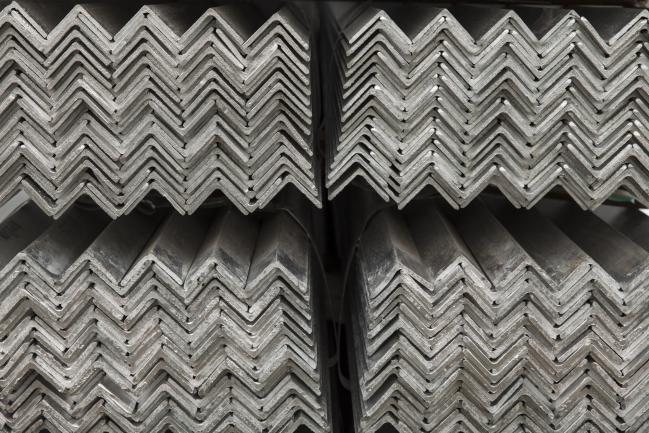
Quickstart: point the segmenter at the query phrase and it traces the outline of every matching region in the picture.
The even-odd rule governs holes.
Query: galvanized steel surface
[[[647,30],[649,11],[618,7],[579,7],[574,10],[552,7],[455,6],[447,10],[430,4],[364,3],[330,3],[325,7],[329,64],[323,67],[327,72],[327,114],[329,119],[327,188],[332,199],[351,182],[361,178],[382,197],[404,206],[425,188],[431,187],[455,207],[466,207],[486,186],[495,186],[517,207],[533,207],[549,190],[561,185],[582,208],[595,208],[619,189],[625,189],[644,203],[649,203],[649,131],[646,127],[649,120]]]
[[[103,213],[72,209],[54,222],[30,202],[16,208],[0,225],[0,418],[2,431],[21,432],[42,430],[71,432],[108,431],[256,432],[291,432],[304,425],[312,432],[331,432],[328,380],[319,301],[308,239],[293,219],[281,212],[257,220],[225,207],[188,216],[133,213],[111,222]]]
[[[333,3],[322,6],[324,54],[318,57],[315,24],[300,6],[286,5],[271,13],[243,4],[169,2],[145,6],[20,0],[2,3],[0,17],[0,243],[0,429],[7,432],[64,431],[294,432],[302,426],[315,433],[333,431],[327,340],[321,312],[326,299],[310,236],[290,183],[315,206],[321,206],[319,145],[319,71],[325,74],[326,185],[339,223],[335,231],[342,258],[351,260],[352,278],[339,304],[347,307],[355,431],[375,432],[387,423],[400,432],[649,432],[649,217],[634,210],[604,207],[589,213],[620,188],[649,204],[648,12],[642,9],[472,6],[445,9],[426,4]],[[135,208],[153,191],[166,198],[175,211]],[[577,204],[541,199],[556,186],[564,187]],[[243,216],[277,199],[292,211]],[[349,191],[359,178],[396,207],[379,202],[365,190]],[[238,209],[217,205],[199,209],[217,191]],[[493,185],[511,202],[478,194]],[[88,195],[102,210],[72,204]],[[429,186],[442,198],[421,196]]]
[[[113,217],[128,213],[151,191],[159,192],[180,213],[192,213],[215,191],[226,195],[244,214],[265,206],[284,186],[292,184],[318,206],[320,198],[314,140],[313,118],[318,118],[318,101],[313,92],[311,21],[299,8],[283,7],[270,15],[248,4],[224,5],[214,2],[187,4],[180,2],[140,6],[126,4],[118,7],[106,1],[81,5],[65,2],[19,0],[4,4],[0,12],[2,106],[0,110],[0,202],[23,189],[50,215],[60,216],[79,197],[86,194]]]
[[[353,356],[356,432],[374,432],[387,423],[400,432],[645,432],[649,427],[649,373],[646,366],[649,354],[649,284],[649,217],[632,209],[602,209],[602,218],[566,202],[542,201],[536,210],[515,210],[501,198],[474,201],[468,208],[457,212],[437,200],[417,200],[400,213],[394,209],[380,210],[371,220],[361,238],[355,261],[352,295],[350,352]]]

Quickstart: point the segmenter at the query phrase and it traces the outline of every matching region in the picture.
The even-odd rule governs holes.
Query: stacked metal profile
[[[447,10],[428,4],[389,4],[382,7],[364,2],[355,5],[332,3],[328,5],[327,34],[331,63],[323,66],[327,74],[327,112],[333,126],[328,145],[327,185],[331,199],[355,179],[362,179],[383,198],[404,206],[423,189],[430,186],[455,207],[464,207],[489,185],[496,187],[517,207],[530,207],[556,186],[564,188],[582,208],[594,208],[620,188],[649,204],[649,120],[647,31],[649,11],[616,7],[587,7],[571,10],[550,6],[507,8],[496,6],[460,6]]]
[[[306,426],[311,432],[327,432],[331,430],[318,301],[308,239],[293,219],[282,213],[255,219],[225,208],[200,212],[192,216],[144,214],[136,211],[111,223],[103,214],[72,208],[54,223],[32,204],[26,204],[7,216],[0,225],[0,358],[0,430],[10,432],[42,431],[81,432],[99,431],[140,432],[164,431],[191,432],[290,432]]]
[[[0,202],[23,189],[50,215],[60,216],[79,196],[87,195],[113,217],[130,212],[151,190],[163,195],[180,213],[193,213],[215,190],[225,195],[244,213],[263,207],[286,185],[292,184],[317,205],[321,205],[313,146],[313,119],[318,117],[312,89],[310,25],[308,15],[287,6],[268,16],[251,6],[177,2],[139,7],[102,2],[78,5],[61,2],[18,0],[5,4],[0,13],[0,55],[2,102],[0,109]]]
[[[374,215],[361,238],[355,264],[356,281],[352,315],[354,367],[356,432],[373,432],[388,424],[400,432],[646,432],[649,428],[649,278],[649,217],[627,210],[611,225],[572,204],[542,205],[543,212],[515,210],[508,204],[476,202],[458,213],[429,199],[412,204],[403,213],[386,209]]]

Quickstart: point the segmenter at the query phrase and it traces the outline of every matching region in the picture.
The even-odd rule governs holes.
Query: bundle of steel
[[[554,7],[523,7],[508,9],[497,6],[459,6],[448,10],[420,4],[376,6],[365,3],[355,5],[332,3],[326,9],[327,44],[332,63],[323,67],[327,72],[326,109],[332,131],[328,138],[327,188],[332,199],[354,179],[363,179],[384,198],[405,206],[421,189],[431,186],[455,207],[464,207],[489,184],[499,189],[516,207],[530,207],[554,187],[562,187],[584,208],[594,208],[618,189],[625,189],[649,204],[649,100],[647,96],[649,56],[646,49],[648,12],[643,9],[588,7],[571,10]]]
[[[313,144],[313,120],[318,102],[312,92],[310,15],[298,8],[284,7],[269,16],[248,5],[217,5],[167,3],[148,6],[116,7],[108,1],[65,7],[66,2],[16,1],[7,4],[0,12],[2,95],[0,138],[0,201],[23,189],[50,215],[60,216],[79,196],[88,195],[113,217],[127,213],[152,190],[162,195],[181,213],[193,213],[215,190],[225,195],[244,213],[263,207],[286,185],[292,184],[319,207],[320,196]]]
[[[609,225],[593,213],[583,211],[573,204],[541,203],[542,211],[515,210],[503,201],[472,204],[458,213],[433,200],[421,200],[399,213],[393,209],[376,212],[360,240],[355,261],[351,348],[355,390],[355,415],[358,432],[373,432],[388,424],[400,432],[577,432],[588,431],[643,432],[649,430],[649,283],[649,217],[627,209],[613,216]]]
[[[202,211],[193,216],[144,215],[138,211],[110,223],[104,214],[72,208],[54,223],[32,204],[25,204],[0,223],[0,296],[0,415],[2,431],[113,431],[140,432],[159,431],[214,432],[292,432],[304,426],[313,432],[331,432],[327,382],[317,289],[308,240],[295,221],[282,212],[255,220],[229,208]]]

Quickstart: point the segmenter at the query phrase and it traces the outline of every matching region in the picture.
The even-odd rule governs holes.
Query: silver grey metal
[[[49,214],[59,218],[79,196],[87,195],[113,217],[128,213],[151,191],[156,191],[181,213],[192,213],[214,192],[222,193],[246,214],[267,205],[283,188],[292,184],[317,206],[321,204],[314,121],[318,116],[312,42],[310,14],[298,6],[285,6],[272,13],[264,13],[249,5],[222,5],[218,0],[188,4],[181,2],[117,8],[108,1],[79,5],[63,2],[43,4],[27,0],[7,2],[0,11],[0,36],[3,42],[0,58],[3,77],[0,81],[2,132],[0,139],[0,198],[6,199],[22,189]]]
[[[229,206],[201,211],[191,215],[133,212],[114,221],[102,212],[74,207],[54,221],[23,196],[0,208],[0,318],[0,413],[3,431],[22,432],[44,429],[81,432],[104,431],[152,432],[167,429],[188,432],[210,431],[289,432],[304,426],[315,433],[332,431],[326,358],[327,352],[320,312],[322,305],[309,240],[296,221],[282,211],[259,218],[245,217]]]
[[[424,189],[432,188],[456,208],[467,206],[487,186],[497,187],[517,207],[531,207],[550,191],[561,186],[583,208],[595,208],[619,189],[627,190],[644,203],[649,203],[648,117],[647,80],[646,28],[649,16],[646,10],[617,7],[585,7],[572,10],[555,7],[454,6],[446,10],[429,4],[382,3],[378,4],[330,2],[325,8],[326,45],[331,62],[323,67],[327,72],[326,110],[333,125],[327,143],[327,187],[333,199],[350,183],[362,179],[385,200],[395,202],[402,208]]]
[[[375,432],[387,423],[400,432],[516,432],[646,431],[649,411],[649,334],[649,248],[649,216],[634,210],[603,207],[597,212],[607,221],[566,201],[543,200],[535,210],[516,210],[504,198],[488,195],[457,212],[438,198],[418,198],[402,211],[378,205],[357,189],[351,208],[339,207],[340,216],[349,220],[348,245],[360,236],[351,278],[351,336],[348,341],[351,356],[356,432]]]

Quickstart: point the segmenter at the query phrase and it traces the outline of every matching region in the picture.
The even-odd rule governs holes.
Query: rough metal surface
[[[55,221],[49,218],[31,202],[3,211],[6,217],[0,224],[0,430],[10,432],[47,431],[78,432],[101,431],[140,432],[164,431],[197,432],[290,432],[304,426],[313,432],[331,432],[325,340],[321,334],[320,305],[309,242],[301,228],[285,213],[270,214],[262,218],[245,217],[232,208],[206,210],[190,216],[132,213],[113,222],[102,213],[72,208]]]
[[[454,6],[447,10],[428,4],[406,4],[330,3],[325,7],[328,51],[326,107],[331,129],[327,145],[328,157],[327,186],[331,199],[355,179],[362,179],[382,197],[403,207],[425,188],[431,187],[455,207],[465,207],[488,185],[497,187],[516,207],[531,207],[551,189],[562,186],[582,208],[595,208],[618,189],[624,189],[649,204],[649,130],[645,127],[649,121],[647,31],[649,11],[618,7],[582,7],[574,10],[555,7]]]
[[[375,213],[361,238],[355,261],[352,288],[350,351],[352,355],[356,432],[374,432],[387,423],[400,432],[645,432],[649,427],[649,373],[646,368],[649,354],[649,237],[649,217],[631,209],[602,209],[601,217],[565,202],[542,201],[536,210],[516,210],[502,198],[477,200],[466,209],[455,211],[439,200],[417,200],[401,212],[391,208]]]
[[[73,2],[39,2],[20,0],[4,3],[0,13],[0,67],[3,72],[0,81],[0,201],[23,189],[49,214],[59,216],[80,196],[87,195],[114,217],[130,212],[149,192],[156,191],[181,213],[192,213],[215,191],[225,194],[244,214],[265,206],[284,186],[292,184],[315,204],[320,205],[319,177],[315,167],[313,119],[318,119],[318,101],[313,92],[311,18],[299,8],[283,7],[273,13],[264,13],[249,5],[221,5],[217,2],[167,3],[140,7],[99,2],[76,6]]]

